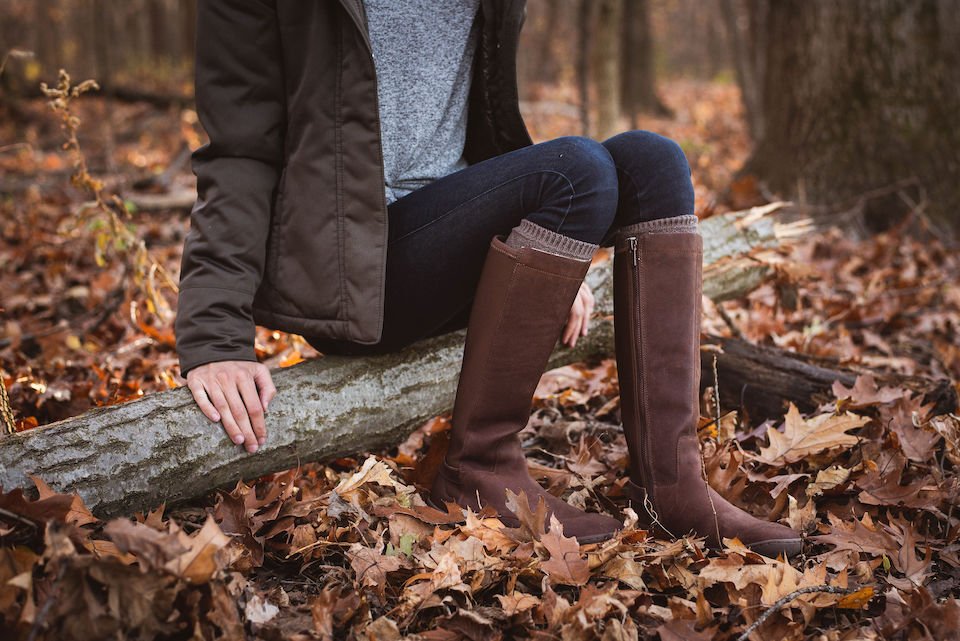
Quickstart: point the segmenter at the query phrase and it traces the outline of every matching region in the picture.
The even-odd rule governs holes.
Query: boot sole
[[[770,539],[748,544],[744,544],[751,550],[766,557],[775,559],[781,552],[787,559],[796,555],[802,550],[802,540],[799,538],[789,538],[787,539]]]

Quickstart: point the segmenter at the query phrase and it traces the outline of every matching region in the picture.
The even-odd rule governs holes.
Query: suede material
[[[581,543],[607,539],[621,526],[615,519],[601,514],[583,512],[548,493],[530,477],[518,434],[529,420],[533,394],[562,329],[575,296],[589,266],[589,260],[575,260],[526,247],[519,249],[510,248],[498,237],[493,239],[483,268],[469,322],[460,379],[456,396],[449,449],[431,490],[431,500],[437,504],[449,501],[476,509],[488,505],[494,508],[507,525],[516,526],[519,522],[506,507],[506,489],[525,492],[532,510],[542,497],[551,512],[563,523],[565,535],[576,536]]]
[[[677,537],[691,532],[705,537],[710,547],[721,547],[723,538],[736,538],[763,555],[794,554],[801,548],[799,534],[782,525],[758,519],[723,499],[705,480],[696,432],[699,413],[700,358],[699,351],[702,281],[702,238],[698,233],[628,232],[622,230],[616,236],[614,266],[615,337],[624,429],[630,455],[630,483],[625,487],[642,522],[657,533]]]

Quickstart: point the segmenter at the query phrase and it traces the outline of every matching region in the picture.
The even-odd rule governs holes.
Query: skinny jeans
[[[383,329],[380,342],[370,345],[310,336],[303,336],[315,349],[328,354],[365,355],[395,351],[422,339],[465,327],[491,239],[497,235],[505,236],[524,219],[573,239],[609,247],[618,228],[640,222],[695,213],[690,167],[680,146],[669,138],[644,130],[629,130],[599,142],[584,136],[564,136],[525,147],[484,160],[438,179],[388,204],[388,238]]]

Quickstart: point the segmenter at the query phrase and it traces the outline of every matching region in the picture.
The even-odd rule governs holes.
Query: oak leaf
[[[540,542],[550,553],[550,559],[541,563],[541,568],[554,583],[578,586],[586,584],[590,577],[589,563],[580,554],[580,547],[575,537],[564,537],[562,524],[555,515],[551,514],[550,523],[550,530],[541,537]]]
[[[814,454],[835,448],[849,447],[858,443],[858,437],[845,433],[849,430],[861,427],[870,419],[849,413],[839,414],[823,414],[806,420],[801,416],[795,405],[791,403],[785,418],[783,433],[771,427],[767,432],[770,445],[759,449],[761,454],[753,456],[758,460],[772,466],[794,463]]]
[[[832,388],[833,393],[838,400],[844,401],[843,406],[852,409],[893,402],[901,398],[906,394],[906,390],[888,387],[878,387],[873,374],[865,374],[857,377],[853,386],[849,388],[845,387],[839,380],[834,381]]]

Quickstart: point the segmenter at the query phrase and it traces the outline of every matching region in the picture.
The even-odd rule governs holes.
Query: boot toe
[[[597,513],[584,513],[579,517],[563,521],[563,535],[569,537],[575,537],[581,545],[605,541],[613,537],[623,527],[620,522],[609,516]]]
[[[765,522],[763,526],[754,529],[747,538],[741,537],[741,541],[752,550],[766,557],[775,558],[782,553],[787,559],[797,554],[802,550],[802,540],[798,533],[790,528],[776,523]]]

